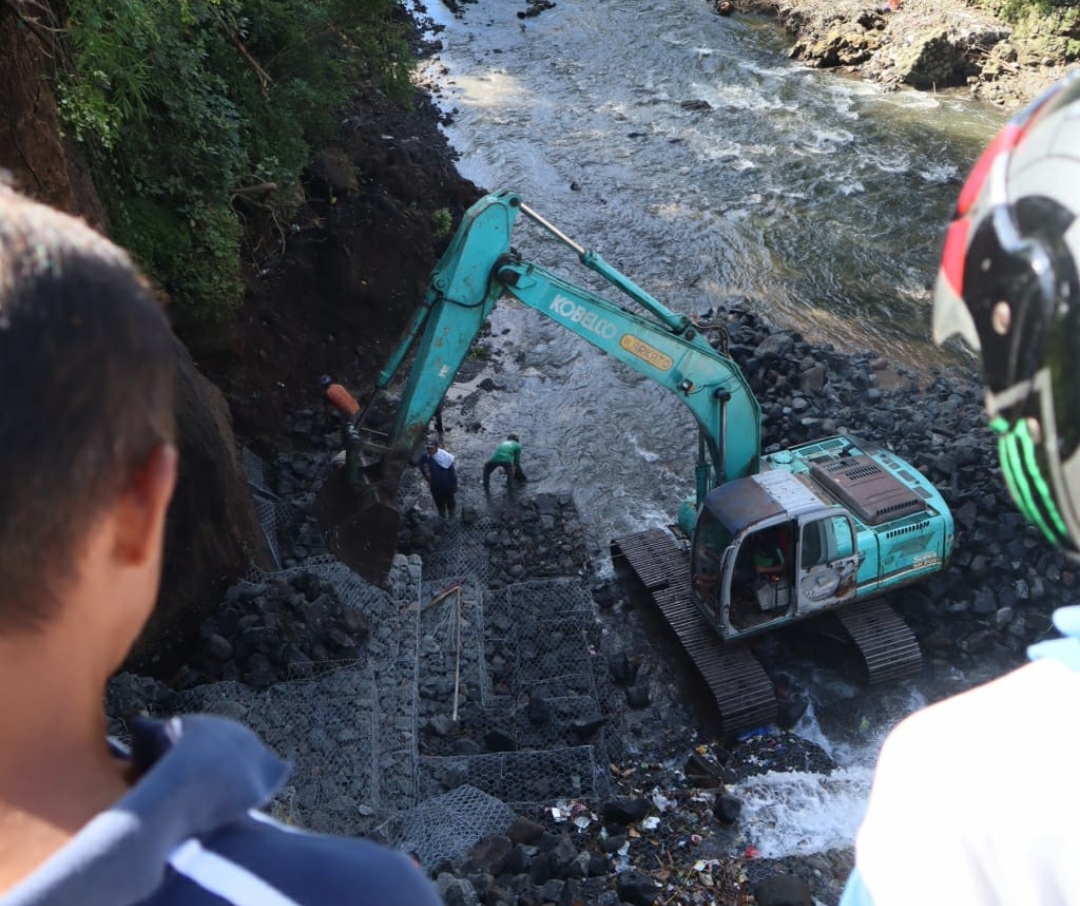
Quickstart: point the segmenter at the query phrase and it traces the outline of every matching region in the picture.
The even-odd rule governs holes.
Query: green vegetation
[[[1055,4],[1050,0],[1004,0],[1000,5],[999,15],[1006,20],[1013,21],[1026,17],[1032,13],[1039,15],[1047,15],[1053,11]]]
[[[431,216],[432,224],[433,237],[436,242],[440,242],[450,236],[452,227],[452,216],[448,208],[442,207],[432,212]]]
[[[985,9],[1009,23],[1027,23],[1033,30],[1062,32],[1076,24],[1076,0],[976,0],[976,5]]]
[[[88,155],[96,185],[107,207],[116,241],[130,250],[171,299],[174,318],[182,323],[224,317],[241,301],[241,252],[246,235],[252,250],[265,233],[283,230],[302,199],[299,178],[314,146],[332,136],[341,106],[362,79],[372,79],[394,98],[408,98],[411,62],[395,0],[68,0],[64,35],[71,64],[59,79],[58,96],[65,130]]]
[[[1045,57],[1067,63],[1080,59],[1080,9],[1075,0],[977,0],[975,4],[1011,24],[1013,40],[1019,39]]]

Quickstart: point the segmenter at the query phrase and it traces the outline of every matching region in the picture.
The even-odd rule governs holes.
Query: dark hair
[[[161,306],[148,285],[123,251],[76,219],[29,200],[0,185],[0,631],[33,629],[42,626],[58,608],[63,585],[72,579],[82,540],[103,509],[114,501],[153,448],[175,437],[174,400],[178,348]]]

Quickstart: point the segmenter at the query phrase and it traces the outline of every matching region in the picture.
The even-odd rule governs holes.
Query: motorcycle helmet
[[[1000,461],[1008,489],[1022,513],[1053,543],[1080,552],[1080,284],[1077,264],[1080,248],[1080,70],[1046,91],[1003,128],[978,159],[963,188],[946,235],[935,291],[932,326],[937,343],[957,333],[981,355],[990,425],[998,436]]]

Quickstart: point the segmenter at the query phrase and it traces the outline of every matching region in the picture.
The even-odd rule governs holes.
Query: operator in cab
[[[753,559],[755,572],[758,578],[767,581],[778,581],[783,576],[787,562],[785,551],[787,541],[781,529],[768,529],[755,536],[754,541]]]

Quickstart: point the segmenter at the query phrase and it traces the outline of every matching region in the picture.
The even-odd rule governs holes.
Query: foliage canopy
[[[260,228],[286,223],[302,198],[299,179],[314,146],[333,135],[339,110],[361,79],[372,79],[395,98],[409,97],[410,61],[403,21],[391,0],[68,0],[64,31],[72,63],[59,79],[58,92],[63,126],[88,155],[96,184],[109,212],[115,241],[129,249],[171,299],[173,318],[181,323],[225,317],[241,300],[241,249],[245,230],[236,199],[246,199],[245,210],[262,212]]]

